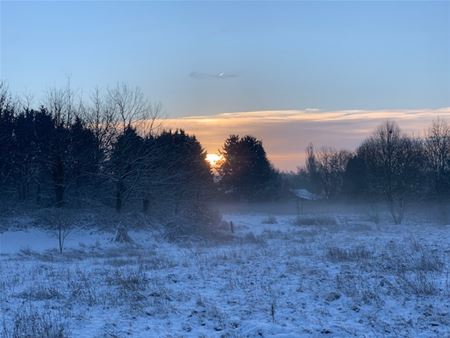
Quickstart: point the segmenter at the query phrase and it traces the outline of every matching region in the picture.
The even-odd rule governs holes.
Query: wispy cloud
[[[441,117],[450,121],[450,107],[437,109],[397,110],[357,110],[323,111],[315,109],[297,110],[269,111],[240,112],[226,113],[214,115],[194,116],[165,120],[163,124],[167,128],[182,128],[191,133],[196,135],[208,152],[215,152],[221,148],[225,139],[231,134],[251,134],[262,139],[269,157],[278,168],[286,170],[293,170],[304,163],[304,151],[308,143],[312,142],[318,148],[324,145],[351,150],[354,150],[361,141],[372,133],[375,128],[385,120],[396,120],[403,131],[409,134],[422,135],[436,117]]]
[[[189,73],[189,77],[196,79],[204,80],[205,79],[227,79],[234,78],[238,77],[238,74],[221,72],[217,73],[213,73],[195,72],[196,71]]]

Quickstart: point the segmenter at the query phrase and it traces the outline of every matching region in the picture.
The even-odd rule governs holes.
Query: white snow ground
[[[136,245],[111,243],[112,233],[97,230],[73,232],[67,239],[65,253],[57,253],[57,240],[48,231],[14,228],[0,233],[0,335],[7,337],[16,332],[62,329],[69,337],[366,337],[450,337],[450,226],[438,226],[430,224],[379,225],[353,217],[305,217],[302,226],[294,225],[295,217],[288,215],[269,218],[261,214],[230,214],[223,217],[236,225],[234,238],[217,241],[208,240],[177,244],[163,240],[159,231],[151,230],[129,231]]]

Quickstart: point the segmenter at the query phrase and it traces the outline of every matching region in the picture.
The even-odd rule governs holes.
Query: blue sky
[[[208,115],[229,112],[315,108],[327,110],[358,109],[418,109],[450,106],[450,2],[287,2],[283,3],[259,2],[162,2],[3,2],[1,6],[1,78],[7,81],[14,92],[33,94],[38,102],[47,89],[65,85],[68,75],[74,88],[87,92],[97,86],[104,88],[122,81],[139,86],[151,100],[161,101],[168,116]]]

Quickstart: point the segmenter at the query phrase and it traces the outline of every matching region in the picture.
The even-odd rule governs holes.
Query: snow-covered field
[[[295,225],[295,215],[269,216],[265,214],[234,214],[224,215],[224,219],[234,223],[235,233],[213,239],[209,237],[201,240],[176,243],[164,240],[159,230],[144,229],[128,231],[135,245],[111,242],[114,233],[95,229],[75,231],[69,235],[63,255],[57,252],[57,241],[51,233],[37,229],[4,228],[0,236],[0,335],[7,337],[33,335],[43,332],[53,337],[348,337],[450,337],[450,226],[410,222],[404,225],[378,224],[352,215],[336,217],[311,215],[303,217],[301,225]]]

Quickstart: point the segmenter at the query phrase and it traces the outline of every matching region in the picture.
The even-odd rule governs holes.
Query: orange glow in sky
[[[362,140],[371,135],[378,125],[387,120],[392,120],[397,122],[403,132],[409,135],[422,136],[433,120],[439,117],[450,122],[450,107],[436,109],[396,110],[356,110],[324,111],[315,109],[270,111],[240,112],[166,119],[162,121],[162,127],[169,129],[181,128],[190,134],[194,134],[208,153],[208,161],[215,165],[219,158],[218,154],[223,145],[226,138],[231,134],[245,135],[249,134],[261,139],[269,158],[276,168],[283,170],[295,170],[304,164],[305,149],[311,141],[317,150],[323,146],[330,146],[338,149],[355,150]]]

